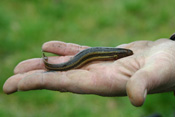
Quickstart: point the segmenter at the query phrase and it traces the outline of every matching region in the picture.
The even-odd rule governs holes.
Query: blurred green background
[[[122,117],[141,117],[149,115],[153,113],[159,113],[167,117],[173,117],[173,113],[175,112],[175,98],[172,93],[167,93],[151,95],[147,96],[145,103],[142,107],[137,108],[131,105],[127,97],[103,97],[91,95],[79,95],[68,93],[63,93],[52,91],[43,90],[37,91],[19,92],[9,95],[4,94],[2,90],[3,84],[7,78],[13,75],[13,69],[20,61],[31,58],[41,57],[41,47],[44,42],[52,40],[56,40],[74,43],[91,46],[116,46],[121,44],[139,40],[155,40],[159,38],[168,38],[175,30],[175,17],[174,13],[175,9],[174,5],[175,1],[171,0],[164,1],[162,0],[78,0],[74,1],[68,0],[9,0],[0,0],[0,59],[1,63],[0,68],[0,117],[7,117],[11,116],[16,117],[65,117],[69,116],[74,117],[93,117],[97,116],[102,117],[115,117],[113,116]]]

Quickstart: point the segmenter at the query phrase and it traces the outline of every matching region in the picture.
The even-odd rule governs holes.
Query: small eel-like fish
[[[93,47],[81,51],[73,57],[73,58],[66,62],[58,64],[52,64],[48,63],[48,56],[47,58],[43,52],[43,61],[45,65],[45,66],[48,70],[55,71],[66,71],[72,69],[76,69],[81,67],[87,63],[91,61],[98,60],[114,60],[131,55],[134,53],[131,50],[122,48],[105,47]]]

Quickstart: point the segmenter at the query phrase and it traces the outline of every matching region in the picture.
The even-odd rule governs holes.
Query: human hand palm
[[[43,63],[41,59],[33,59],[22,62],[18,64],[15,70],[16,75],[9,78],[4,85],[4,93],[12,93],[18,90],[24,90],[45,89],[56,90],[64,92],[65,91],[83,94],[95,94],[105,96],[123,96],[128,95],[133,105],[138,106],[142,105],[145,99],[147,93],[155,93],[169,91],[173,91],[175,87],[175,73],[173,73],[173,68],[175,68],[174,60],[175,56],[175,49],[172,48],[175,47],[175,42],[165,39],[161,39],[154,42],[150,41],[139,41],[128,44],[121,45],[117,47],[127,48],[133,50],[134,55],[130,56],[114,61],[95,61],[88,64],[82,67],[81,69],[71,70],[64,72],[45,72]],[[66,61],[70,59],[70,55],[73,55],[82,50],[88,47],[86,46],[81,46],[73,44],[68,44],[61,42],[48,42],[43,45],[43,50],[54,53],[64,55],[60,57],[55,57],[49,58],[49,62],[56,63],[60,63]]]

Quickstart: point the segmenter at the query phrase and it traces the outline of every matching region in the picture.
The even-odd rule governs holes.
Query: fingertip
[[[9,94],[13,93],[17,91],[16,82],[14,82],[16,83],[12,82],[12,77],[8,79],[7,80],[4,84],[3,87],[3,92],[7,94]]]
[[[46,51],[48,47],[48,43],[50,42],[45,42],[42,46],[42,50],[44,53],[45,49]]]
[[[55,51],[59,48],[66,46],[66,43],[61,41],[47,41],[49,42],[45,42],[42,46],[42,51],[47,52],[52,52],[57,54],[57,51]]]
[[[128,81],[126,88],[128,97],[129,97],[130,101],[134,106],[139,107],[143,105],[144,104],[147,93],[147,90],[143,84],[139,84],[136,82],[132,81]]]
[[[47,51],[53,43],[57,42],[55,41],[47,41],[49,42],[45,42],[42,46],[42,51]]]
[[[128,95],[131,103],[133,103],[131,104],[137,107],[139,107],[143,105],[145,101],[146,95],[148,94],[144,93],[143,95],[141,94],[142,95],[133,96],[132,94]]]
[[[14,74],[16,74],[20,73],[20,70],[19,69],[22,62],[21,62],[19,63],[18,63],[14,69]]]
[[[3,92],[7,94],[10,94],[11,93],[11,89],[8,88],[6,84],[6,82],[3,86]]]
[[[19,74],[24,73],[30,71],[42,69],[44,69],[44,64],[41,58],[32,58],[34,59],[29,59],[21,62],[17,64],[15,68],[14,69],[14,74]]]

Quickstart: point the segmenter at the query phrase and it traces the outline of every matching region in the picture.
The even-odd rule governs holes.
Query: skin
[[[131,49],[134,53],[134,55],[113,61],[95,61],[88,64],[84,66],[80,69],[72,70],[61,72],[46,72],[43,62],[41,58],[37,58],[26,60],[21,62],[15,67],[14,72],[16,74],[8,78],[4,84],[3,89],[5,93],[9,94],[13,93],[17,91],[24,91],[42,89],[54,90],[64,92],[71,92],[81,94],[94,94],[104,96],[128,96],[131,102],[135,106],[141,106],[144,102],[147,94],[168,92],[175,90],[175,42],[168,39],[160,39],[156,41],[137,41],[127,44],[122,44],[117,47]],[[64,62],[68,60],[74,55],[78,52],[84,49],[88,48],[88,46],[81,46],[76,44],[66,43],[58,41],[51,41],[44,43],[42,49],[45,51],[61,55],[59,56],[49,57],[49,63],[60,63]]]

